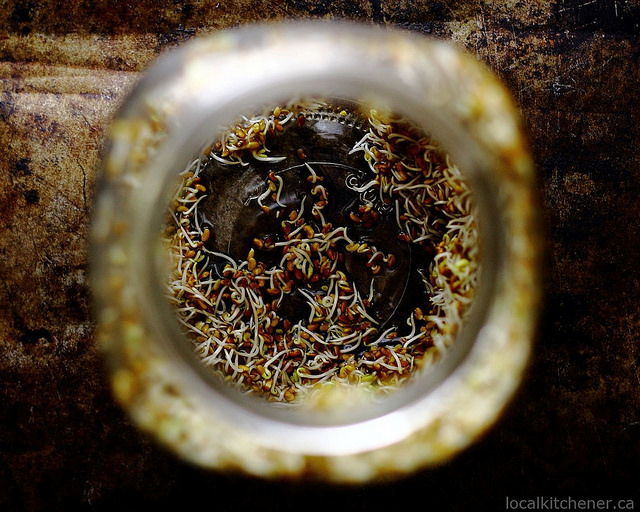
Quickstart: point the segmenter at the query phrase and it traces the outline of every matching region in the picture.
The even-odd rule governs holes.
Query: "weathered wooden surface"
[[[561,496],[635,499],[640,507],[640,267],[640,200],[640,26],[640,6],[636,0],[438,1],[227,1],[6,1],[0,2],[0,404],[0,511],[127,508],[142,504],[188,504],[204,493],[214,502],[222,495],[232,495],[241,510],[268,507],[379,509],[379,505],[407,508],[417,493],[425,506],[439,500],[443,510],[501,510],[507,497]],[[184,465],[139,435],[111,400],[93,339],[87,271],[87,238],[102,134],[116,108],[147,65],[160,52],[194,35],[260,19],[336,17],[397,25],[449,39],[476,55],[502,77],[517,100],[528,125],[540,176],[541,216],[546,222],[547,255],[545,300],[538,340],[528,379],[500,423],[477,445],[447,465],[398,482],[346,489],[308,484],[267,483],[233,475],[210,475]]]

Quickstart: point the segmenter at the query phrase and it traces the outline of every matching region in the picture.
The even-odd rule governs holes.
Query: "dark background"
[[[637,0],[431,1],[268,1],[0,0],[0,390],[0,510],[126,510],[163,505],[186,507],[203,498],[206,508],[225,510],[429,510],[505,510],[506,498],[559,497],[633,500],[640,509],[640,272],[639,268],[640,160],[640,5]],[[268,482],[236,475],[206,473],[178,461],[138,433],[111,399],[94,339],[87,274],[87,234],[103,132],[123,97],[158,53],[193,36],[252,21],[297,18],[345,18],[398,26],[446,39],[476,55],[502,78],[518,103],[528,127],[538,172],[541,201],[540,216],[546,227],[545,295],[534,355],[524,385],[502,418],[479,443],[447,464],[398,481],[346,487],[308,483]]]

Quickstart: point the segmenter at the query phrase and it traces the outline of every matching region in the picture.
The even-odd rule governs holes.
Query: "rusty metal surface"
[[[0,390],[0,510],[112,509],[138,505],[187,504],[204,492],[215,501],[222,493],[233,496],[242,510],[277,502],[280,507],[378,509],[377,505],[408,507],[414,494],[443,503],[442,510],[502,510],[506,497],[562,496],[635,499],[640,506],[640,308],[640,220],[640,127],[640,5],[637,0],[473,1],[230,1],[28,1],[6,0],[0,9]],[[311,484],[268,483],[234,475],[211,475],[182,464],[139,435],[111,400],[94,342],[87,277],[87,235],[102,134],[119,103],[149,62],[162,51],[192,36],[256,20],[332,16],[395,25],[449,39],[473,53],[501,76],[521,106],[538,166],[547,251],[545,307],[529,376],[508,412],[480,443],[445,466],[400,481],[347,489]]]

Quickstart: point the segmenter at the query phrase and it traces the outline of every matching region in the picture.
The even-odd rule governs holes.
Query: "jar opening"
[[[373,417],[410,399],[406,386],[420,375],[417,393],[425,394],[451,372],[469,347],[468,342],[456,340],[471,314],[481,275],[480,219],[471,183],[442,146],[415,121],[384,106],[341,98],[284,101],[259,111],[244,111],[206,143],[205,149],[180,168],[161,230],[170,264],[157,267],[153,281],[162,285],[174,315],[161,314],[162,332],[173,332],[165,339],[213,390],[275,418],[314,424],[350,423]]]

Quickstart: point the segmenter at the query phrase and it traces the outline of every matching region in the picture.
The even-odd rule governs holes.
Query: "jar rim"
[[[103,296],[105,268],[112,264],[106,257],[113,249],[113,213],[122,197],[104,201],[104,195],[123,195],[133,223],[127,234],[124,269],[130,280],[131,293],[147,289],[150,300],[135,301],[150,339],[163,340],[164,349],[180,359],[179,366],[195,369],[183,382],[203,399],[200,403],[244,430],[246,436],[273,450],[327,456],[356,454],[387,447],[406,440],[441,418],[443,403],[465,386],[477,358],[490,363],[501,355],[490,353],[508,345],[513,368],[508,370],[499,362],[504,374],[497,379],[501,387],[475,422],[475,434],[512,392],[528,356],[532,319],[527,316],[535,303],[537,288],[531,266],[536,258],[531,202],[531,165],[511,102],[498,81],[478,64],[445,43],[401,32],[344,23],[308,23],[246,27],[189,43],[154,65],[124,106],[115,122],[105,160],[105,185],[100,195],[93,248],[100,310],[113,298]],[[180,328],[170,319],[168,302],[159,299],[163,291],[158,277],[157,236],[172,174],[208,142],[197,138],[214,117],[223,126],[259,94],[260,102],[276,104],[280,99],[329,89],[358,98],[366,97],[392,105],[393,109],[409,115],[433,134],[463,167],[478,195],[483,255],[481,279],[471,316],[440,368],[428,375],[414,377],[387,401],[388,405],[352,415],[293,415],[265,403],[244,404],[218,387],[216,394],[208,392],[217,385],[204,368],[193,366],[185,344],[174,345]],[[251,83],[249,70],[260,62],[265,70],[258,83]],[[203,74],[218,67],[226,70],[224,77],[206,81]],[[157,141],[153,127],[159,117],[164,133]],[[518,303],[508,304],[518,292],[524,294],[526,304]],[[135,187],[122,187],[128,176],[135,176]],[[506,340],[500,329],[506,329],[512,339]],[[147,198],[131,197],[142,190]],[[518,244],[526,246],[528,254],[522,254]],[[296,54],[284,52],[295,45]],[[515,204],[523,196],[527,204]]]

